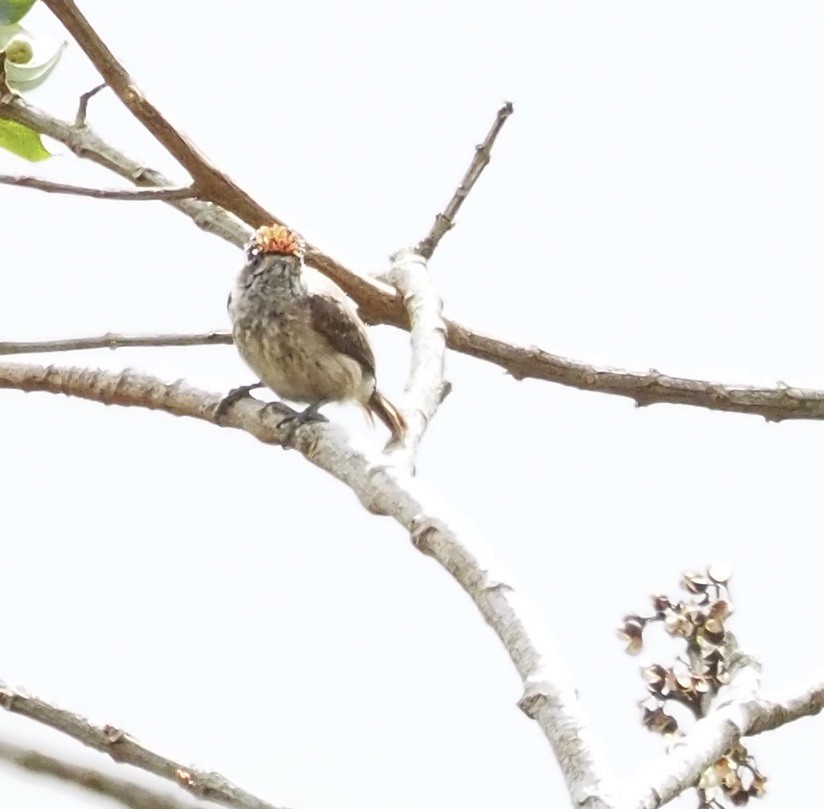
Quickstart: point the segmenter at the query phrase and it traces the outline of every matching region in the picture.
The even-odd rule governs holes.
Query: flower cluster
[[[627,654],[636,655],[643,651],[645,630],[658,623],[667,635],[683,644],[684,652],[669,667],[655,662],[642,669],[642,675],[647,685],[648,696],[642,701],[642,722],[648,729],[670,738],[685,735],[678,716],[685,713],[687,720],[698,720],[710,711],[713,698],[730,679],[728,664],[736,647],[735,638],[726,624],[733,611],[728,589],[729,573],[712,567],[705,574],[689,573],[682,578],[681,586],[689,595],[677,602],[666,595],[652,595],[653,615],[627,615],[618,635],[627,643]],[[744,805],[752,798],[764,795],[766,781],[745,746],[740,743],[705,770],[696,783],[700,809],[719,809],[725,800],[732,805]]]

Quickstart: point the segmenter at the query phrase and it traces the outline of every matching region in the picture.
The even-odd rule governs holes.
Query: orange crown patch
[[[260,226],[254,235],[253,246],[262,254],[278,254],[302,257],[305,249],[303,241],[297,234],[282,225]]]

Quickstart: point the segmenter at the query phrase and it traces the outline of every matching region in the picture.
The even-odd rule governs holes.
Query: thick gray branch
[[[405,454],[411,469],[421,440],[438,407],[450,390],[444,379],[444,361],[446,349],[446,327],[442,317],[442,302],[434,288],[425,258],[412,249],[404,249],[392,256],[390,268],[385,277],[401,294],[410,319],[410,332],[411,354],[410,371],[402,406],[408,427],[402,447],[393,452],[393,459],[398,460]]]
[[[331,424],[310,424],[296,430],[293,444],[310,462],[337,478],[351,489],[370,512],[389,515],[407,530],[416,548],[436,559],[469,595],[505,647],[525,686],[520,708],[540,726],[555,752],[576,806],[603,807],[605,767],[597,756],[570,674],[555,651],[536,612],[501,569],[488,546],[463,526],[416,478],[386,464],[385,456],[370,457],[350,445],[343,431]],[[0,388],[61,393],[109,404],[145,407],[216,423],[214,413],[222,397],[192,388],[181,381],[170,385],[150,376],[129,372],[115,373],[79,368],[45,367],[0,363]],[[220,419],[220,425],[241,429],[265,443],[280,443],[285,434],[277,425],[283,420],[269,411],[264,404],[248,398],[239,401]]]

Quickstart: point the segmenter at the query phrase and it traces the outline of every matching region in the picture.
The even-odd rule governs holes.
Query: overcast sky
[[[448,316],[487,332],[587,362],[729,382],[824,387],[824,329],[822,325],[824,13],[820,3],[513,2],[488,8],[467,1],[244,3],[145,2],[139,5],[83,0],[80,7],[147,94],[226,172],[317,246],[362,273],[382,271],[391,252],[426,235],[504,99],[516,104],[489,167],[431,264]],[[276,804],[301,809],[565,806],[565,788],[540,731],[516,709],[521,684],[505,653],[463,592],[433,561],[417,553],[394,522],[367,515],[350,492],[291,452],[261,445],[245,434],[151,412],[0,391],[4,535],[0,677],[227,777]],[[425,438],[418,473],[491,542],[517,582],[536,600],[578,680],[580,696],[617,771],[627,773],[661,748],[638,724],[638,661],[624,656],[613,629],[624,613],[645,609],[650,591],[673,591],[681,571],[722,559],[734,566],[735,632],[747,650],[763,658],[765,683],[778,687],[812,678],[824,659],[819,639],[824,425],[812,422],[768,424],[757,418],[669,406],[635,409],[628,400],[510,378],[495,366],[450,354],[446,373],[455,388]],[[242,255],[161,203],[106,202],[0,187],[3,220],[0,340],[49,339],[104,333],[199,331],[228,327],[224,303]],[[232,348],[223,346],[36,356],[33,361],[137,369],[219,391],[253,380]],[[824,720],[807,720],[749,743],[770,782],[769,807],[807,804],[824,742]],[[109,94],[93,100],[89,122],[117,147],[184,182],[184,176]],[[74,45],[31,101],[64,118],[73,118],[77,96],[100,80]],[[0,804],[68,809],[104,803],[1,765]],[[140,779],[33,722],[2,713],[0,737]],[[381,388],[397,398],[409,361],[404,333],[373,329]],[[66,154],[33,169],[54,180],[117,187],[121,180]],[[366,443],[383,441],[352,407],[327,409]],[[37,8],[25,21],[34,31],[60,31],[48,12]],[[31,167],[3,152],[0,172],[32,173]]]

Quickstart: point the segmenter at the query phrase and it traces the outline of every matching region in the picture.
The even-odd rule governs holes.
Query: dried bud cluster
[[[685,734],[671,710],[675,706],[684,706],[695,720],[705,716],[710,709],[712,699],[730,679],[728,665],[737,643],[725,624],[733,611],[728,588],[729,573],[711,568],[704,574],[687,573],[680,584],[690,595],[684,600],[674,601],[665,595],[652,595],[653,616],[627,615],[618,635],[627,643],[627,654],[636,655],[642,651],[644,630],[650,625],[660,624],[668,635],[684,644],[686,654],[680,656],[671,667],[655,662],[641,670],[649,695],[642,703],[642,722],[648,729],[665,736],[680,736]],[[753,797],[764,795],[766,780],[742,743],[738,743],[731,751],[708,768],[696,782],[700,809],[718,809],[723,799],[732,805],[744,805]]]

